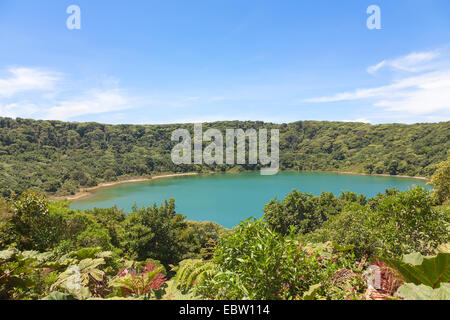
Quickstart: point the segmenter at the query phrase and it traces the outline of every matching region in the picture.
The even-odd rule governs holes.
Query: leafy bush
[[[341,212],[343,206],[343,202],[338,200],[332,193],[323,193],[319,196],[315,196],[311,194],[302,193],[294,190],[293,192],[287,195],[283,201],[279,201],[273,200],[264,207],[264,217],[270,226],[282,234],[287,235],[290,231],[291,226],[295,227],[298,233],[303,234],[313,231],[319,227],[332,216],[336,215]]]
[[[338,270],[352,266],[352,256],[345,253],[333,254],[333,249],[326,245],[303,248],[298,242],[283,236],[275,231],[265,222],[261,220],[255,221],[247,220],[234,229],[233,233],[223,238],[217,247],[213,261],[217,264],[217,271],[211,279],[206,280],[204,285],[198,289],[199,293],[208,298],[221,299],[303,299],[306,292],[310,290],[312,285],[321,284],[321,288],[317,289],[317,295],[326,296],[326,279],[330,279]]]
[[[433,202],[428,191],[421,187],[418,187],[404,192],[394,191],[373,199],[374,214],[370,216],[370,225],[373,230],[375,235],[379,242],[377,251],[378,255],[393,257],[399,257],[406,253],[417,252],[424,254],[431,254],[439,244],[448,241],[448,231],[447,226],[449,222],[449,215],[442,210],[433,208]]]
[[[433,193],[433,197],[437,204],[441,204],[445,202],[450,200],[450,154],[447,160],[439,164],[436,171],[431,178],[429,184],[434,186]]]
[[[426,254],[432,253],[438,245],[448,240],[448,225],[450,221],[449,213],[441,208],[434,208],[430,193],[423,188],[419,187],[403,192],[396,190],[388,190],[385,194],[381,194],[374,198],[370,199],[367,206],[356,208],[331,218],[319,229],[312,233],[299,237],[300,241],[324,242],[334,241],[342,245],[354,245],[354,251],[358,258],[369,257],[380,255],[391,257],[399,257],[406,253],[419,252]]]
[[[187,253],[183,255],[183,259],[197,259],[202,258],[208,260],[212,258],[216,246],[218,242],[224,235],[228,234],[230,230],[224,228],[216,223],[208,222],[186,221],[187,228],[184,232],[184,249]]]
[[[135,254],[138,260],[142,261],[151,258],[161,261],[165,266],[177,263],[181,260],[184,253],[183,242],[184,231],[186,227],[185,221],[185,217],[175,212],[175,203],[173,199],[158,208],[156,204],[152,207],[144,208],[140,209],[134,208],[132,213],[128,215],[124,222],[123,234],[121,236],[123,248],[131,254]]]
[[[323,227],[311,233],[297,237],[300,242],[311,242],[316,243],[332,241],[344,246],[353,246],[353,251],[358,259],[361,259],[373,256],[377,251],[378,240],[369,222],[371,211],[364,208],[361,210],[344,212],[332,218],[324,223]]]
[[[10,222],[14,225],[15,232],[18,236],[18,247],[25,250],[30,249],[44,251],[57,245],[61,238],[63,231],[63,222],[60,214],[54,214],[49,211],[49,204],[45,197],[34,192],[28,191],[14,198],[11,204],[13,215]]]
[[[0,252],[0,300],[10,299],[12,300],[27,299],[36,299],[48,289],[46,282],[46,278],[51,277],[51,272],[45,272],[46,263],[52,258],[51,253],[41,253],[34,251],[27,251],[21,252],[15,248],[11,248]]]
[[[70,265],[64,272],[60,274],[56,282],[52,286],[50,290],[61,289],[80,300],[91,298],[93,292],[98,291],[98,287],[102,287],[104,272],[98,268],[106,263],[103,258],[94,259],[88,258],[80,261],[76,264]]]

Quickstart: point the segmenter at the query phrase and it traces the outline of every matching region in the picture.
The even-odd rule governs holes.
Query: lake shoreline
[[[406,178],[422,180],[426,181],[430,181],[430,178],[415,176],[400,175],[380,174],[359,173],[353,172],[349,172],[329,171],[317,171],[320,172],[326,172],[339,174],[350,175],[369,176],[389,177],[398,178]]]
[[[149,182],[154,180],[165,179],[188,176],[208,175],[213,174],[221,174],[223,173],[211,172],[200,173],[192,172],[190,173],[168,174],[163,174],[147,178],[143,177],[139,178],[128,179],[120,181],[108,182],[102,183],[97,186],[82,189],[73,195],[59,196],[49,197],[50,200],[62,200],[71,201],[76,200],[85,199],[93,195],[94,192],[101,189],[112,187],[123,184],[146,182]],[[369,176],[391,177],[398,178],[405,178],[416,179],[425,181],[429,181],[431,179],[424,177],[410,176],[400,175],[378,174],[361,173],[348,171],[304,171],[288,170],[284,170],[284,172],[330,173],[346,175]],[[240,172],[226,172],[222,174],[236,174],[248,172],[253,172],[251,171],[244,171]]]
[[[108,182],[102,183],[96,186],[82,189],[82,190],[77,192],[73,195],[48,197],[51,200],[63,200],[70,201],[84,199],[90,197],[96,191],[102,189],[116,186],[124,184],[135,183],[147,182],[161,179],[165,179],[178,177],[199,175],[199,173],[183,173],[181,174],[165,174],[151,177],[147,178],[143,177],[144,178],[137,178],[124,180],[120,181]]]

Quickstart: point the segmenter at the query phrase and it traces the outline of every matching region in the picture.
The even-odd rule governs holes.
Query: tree
[[[435,248],[440,244],[448,239],[448,231],[446,226],[449,222],[449,216],[441,209],[434,208],[430,193],[422,187],[419,187],[403,192],[393,189],[384,194],[371,199],[374,214],[370,215],[369,225],[376,236],[378,244],[378,253],[388,257],[399,257],[403,254],[410,253],[415,251],[424,254],[432,254]]]
[[[142,208],[142,209],[133,208],[133,212],[124,220],[124,231],[121,237],[123,246],[129,253],[137,255],[138,260],[144,260],[151,258],[158,260],[166,266],[170,264],[175,264],[182,260],[183,253],[183,241],[184,231],[186,227],[185,217],[175,212],[175,202],[172,198],[171,200],[158,208],[155,203],[153,207]]]
[[[345,207],[342,213],[331,218],[319,229],[311,233],[299,237],[300,241],[318,242],[334,241],[341,245],[353,245],[355,254],[359,257],[381,255],[388,257],[399,257],[404,253],[418,252],[431,255],[437,246],[448,240],[448,233],[446,225],[450,222],[450,216],[442,209],[433,207],[433,203],[429,192],[423,188],[420,187],[403,192],[393,189],[370,199],[365,207],[357,203]]]
[[[271,227],[275,228],[279,232],[285,235],[289,233],[291,226],[295,227],[297,232],[303,234],[313,231],[321,226],[328,218],[341,212],[342,208],[342,203],[331,193],[327,193],[323,192],[320,196],[316,196],[293,190],[282,202],[273,200],[264,207],[264,217]]]
[[[449,201],[450,197],[450,154],[447,160],[439,164],[437,169],[431,178],[429,184],[434,186],[433,193],[434,200],[439,204]]]
[[[221,272],[215,277],[219,284],[217,289],[219,297],[224,297],[234,299],[242,299],[246,297],[252,299],[274,299],[286,284],[292,286],[291,290],[300,289],[296,286],[308,288],[307,281],[297,281],[304,270],[297,270],[297,274],[290,272],[298,267],[299,262],[305,258],[294,242],[286,242],[283,236],[275,231],[269,224],[261,220],[253,221],[249,220],[243,222],[235,229],[233,233],[225,237],[219,244],[213,260],[218,266]],[[304,264],[306,270],[308,265]]]
[[[31,249],[44,251],[55,246],[61,239],[63,232],[64,225],[61,216],[57,214],[56,215],[49,213],[49,203],[44,197],[34,192],[28,191],[17,197],[13,200],[11,205],[13,214],[11,221],[14,226],[15,232],[19,235],[20,239],[18,244],[21,249]]]

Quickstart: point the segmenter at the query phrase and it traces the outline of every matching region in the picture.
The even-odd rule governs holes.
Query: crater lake
[[[273,176],[261,176],[259,172],[248,172],[236,174],[224,174],[181,176],[136,183],[128,183],[97,189],[88,197],[72,201],[70,207],[76,209],[109,208],[115,206],[130,213],[134,204],[140,207],[152,206],[154,203],[161,204],[166,200],[175,199],[177,213],[183,214],[190,220],[216,222],[230,229],[249,217],[259,218],[263,216],[263,206],[273,199],[283,200],[286,195],[294,190],[320,195],[322,191],[332,192],[337,196],[344,191],[349,191],[363,194],[368,197],[372,197],[387,189],[396,188],[402,191],[407,190],[417,185],[430,189],[425,180],[410,178],[346,174],[293,172],[281,172]]]

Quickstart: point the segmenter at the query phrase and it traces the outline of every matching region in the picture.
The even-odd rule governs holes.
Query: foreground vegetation
[[[50,195],[64,195],[73,194],[81,187],[91,187],[105,181],[109,182],[130,177],[139,177],[162,173],[170,173],[213,171],[218,172],[261,169],[255,165],[233,166],[222,165],[214,166],[175,166],[170,159],[170,154],[175,142],[171,142],[171,134],[175,129],[184,128],[193,131],[193,125],[107,125],[95,123],[75,123],[21,119],[0,118],[0,196],[9,197],[14,193],[20,194],[30,189]],[[348,123],[305,121],[279,125],[260,122],[243,122],[236,121],[204,124],[204,129],[213,128],[223,131],[228,128],[280,129],[280,164],[282,170],[327,171],[350,171],[360,173],[402,175],[430,177],[435,171],[437,164],[445,160],[450,144],[450,123],[405,125],[397,124],[375,125],[360,123]]]
[[[351,300],[370,299],[450,299],[449,239],[450,215],[448,184],[449,178],[449,161],[440,164],[433,178],[436,188],[431,193],[420,187],[403,192],[394,189],[370,199],[350,192],[343,193],[338,197],[326,193],[316,196],[294,191],[281,201],[273,200],[264,207],[264,219],[244,221],[233,230],[226,230],[214,223],[189,222],[175,210],[173,199],[160,207],[136,208],[127,216],[116,208],[79,211],[70,210],[66,202],[49,201],[39,194],[28,192],[2,201],[0,225],[0,299],[288,299],[302,300],[321,299]],[[375,265],[381,273],[380,285],[368,286],[377,273],[371,273]]]

